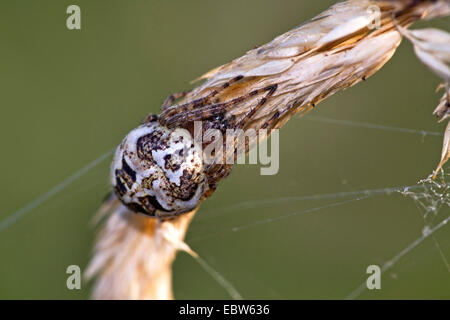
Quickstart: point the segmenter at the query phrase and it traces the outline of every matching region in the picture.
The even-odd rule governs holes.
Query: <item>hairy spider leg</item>
[[[191,90],[187,90],[189,91],[178,92],[180,93],[174,93],[168,96],[164,101],[162,105],[161,109],[162,113],[164,111],[172,105],[174,101],[184,98],[187,94],[191,92]]]
[[[214,89],[205,96],[195,100],[182,104],[171,106],[167,106],[165,101],[163,106],[160,118],[161,124],[166,125],[168,119],[174,115],[180,113],[184,113],[210,103],[211,99],[227,88],[231,85],[243,79],[242,74],[230,80],[222,85],[218,89]],[[171,102],[170,95],[166,100],[169,104],[175,100],[174,98]]]
[[[185,97],[192,90],[187,90],[189,91],[178,92],[180,93],[174,93],[168,96],[164,101],[162,105],[161,110],[163,111],[172,105],[173,102],[177,100]],[[146,116],[146,117],[143,122],[143,124],[147,124],[158,120],[159,116],[156,114],[151,113]]]
[[[147,115],[143,122],[143,124],[147,124],[158,120],[158,115],[151,113]]]
[[[267,101],[275,92],[279,85],[275,84],[274,85],[268,86],[262,89],[256,90],[260,92],[259,93],[267,91],[269,92],[259,101],[257,105],[253,108],[241,119],[235,124],[235,128],[238,129],[244,129],[245,126],[254,115]],[[238,154],[238,149],[235,147],[234,150],[233,155],[233,159],[235,163],[239,155]],[[238,141],[238,137],[234,137],[234,147],[235,145],[236,146]],[[246,145],[246,152],[248,152],[247,147]]]
[[[174,127],[184,123],[199,120],[208,120],[218,116],[223,116],[229,109],[246,100],[264,92],[269,91],[268,95],[261,100],[244,118],[246,118],[236,124],[231,123],[226,126],[229,128],[234,127],[231,125],[239,125],[243,126],[248,119],[260,108],[275,91],[277,86],[273,85],[255,90],[246,94],[225,102],[207,105],[206,104],[190,111],[180,112],[170,117],[165,119],[164,125],[168,127]],[[228,119],[222,119],[218,121],[226,122]],[[230,120],[235,117],[229,117]]]
[[[262,98],[257,105],[248,112],[236,125],[237,128],[242,129],[246,126],[245,125],[254,115],[267,101],[275,92],[279,85],[275,84],[261,89],[263,92],[268,91],[268,92],[265,97]]]

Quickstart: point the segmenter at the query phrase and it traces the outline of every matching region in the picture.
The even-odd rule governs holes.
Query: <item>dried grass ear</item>
[[[439,119],[439,123],[443,121],[450,118],[450,88],[448,83],[446,84],[440,84],[437,89],[438,90],[444,87],[445,91],[441,99],[439,104],[432,114],[436,115]],[[437,175],[447,161],[450,157],[450,120],[445,130],[442,149],[441,158],[440,162],[435,171],[433,177],[434,180]]]
[[[394,21],[397,30],[413,44],[414,50],[416,55],[423,64],[427,66],[430,70],[444,80],[445,84],[450,82],[450,34],[442,30],[429,28],[425,29],[409,30],[397,24],[394,19]]]
[[[442,149],[441,160],[434,173],[433,178],[434,180],[441,169],[442,170],[443,165],[447,162],[450,157],[450,120],[445,130]]]
[[[425,29],[409,30],[397,24],[394,18],[394,23],[399,33],[411,41],[416,55],[420,61],[439,77],[443,79],[444,83],[439,86],[438,90],[444,86],[445,92],[438,105],[433,113],[438,116],[440,122],[446,119],[450,118],[450,93],[449,89],[450,77],[450,34],[442,30],[429,28]],[[450,121],[445,130],[444,135],[441,159],[433,175],[434,180],[438,173],[450,157]]]
[[[439,104],[438,105],[433,112],[433,115],[435,115],[439,118],[438,122],[442,122],[447,119],[450,118],[450,88],[448,84],[440,84],[437,89],[437,91],[441,88],[445,88],[445,91],[443,95],[440,100]]]

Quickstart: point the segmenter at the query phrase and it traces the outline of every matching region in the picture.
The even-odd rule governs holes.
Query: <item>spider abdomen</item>
[[[160,125],[158,121],[151,121],[136,128],[127,135],[116,151],[112,165],[111,174],[111,181],[115,191],[121,201],[133,211],[156,217],[172,217],[192,210],[199,204],[207,189],[207,180],[203,164],[201,148],[195,143],[193,138],[188,131],[180,128],[172,129]]]

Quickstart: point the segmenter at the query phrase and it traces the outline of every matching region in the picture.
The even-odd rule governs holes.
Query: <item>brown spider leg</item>
[[[292,108],[288,107],[287,107],[280,111],[277,111],[266,121],[264,123],[261,127],[261,129],[267,129],[268,127],[268,134],[270,137],[270,134],[273,129],[273,127],[281,117],[282,117]],[[238,151],[235,147],[234,154],[234,161],[236,162],[239,155],[238,156]],[[234,142],[236,146],[236,139],[237,141],[236,137],[234,141]],[[246,145],[246,152],[248,152],[248,148]],[[259,141],[259,137],[258,136],[258,139]],[[259,136],[259,132],[258,135]]]
[[[296,104],[294,103],[295,104],[290,104],[280,110],[278,110],[266,121],[265,121],[261,127],[261,129],[269,129],[269,132],[274,129],[274,127],[282,117],[283,117],[292,109],[296,108]],[[304,107],[300,107],[302,108],[302,113],[308,111],[316,106],[316,103],[312,102]]]
[[[189,91],[185,91],[177,93],[172,94],[166,98],[162,105],[161,110],[162,111],[163,111],[170,107],[173,103],[173,102],[177,100],[185,97],[191,90],[187,90]]]
[[[279,85],[275,84],[264,88],[259,90],[267,91],[269,91],[268,92],[265,97],[262,98],[257,105],[253,108],[241,119],[235,124],[235,128],[238,129],[243,129],[247,123],[253,116],[267,101],[274,93]],[[235,146],[233,154],[234,163],[236,162],[239,155],[238,155],[236,146],[238,141],[238,137],[234,137],[234,146]],[[245,150],[246,148],[246,152],[248,152],[248,148],[246,144]]]
[[[186,96],[190,91],[182,91],[184,92],[176,93],[172,94],[166,98],[162,105],[161,110],[164,110],[171,106],[171,105],[174,101],[182,98]],[[146,117],[143,122],[143,124],[147,124],[158,120],[158,115],[151,113],[146,116]]]
[[[269,133],[272,130],[274,125],[280,117],[284,115],[289,109],[287,108],[281,111],[277,111],[266,121],[264,123],[261,127],[261,129],[269,129]]]
[[[227,108],[245,100],[256,95],[264,92],[269,91],[266,96],[261,99],[256,106],[241,119],[238,123],[233,126],[235,128],[242,128],[248,119],[250,119],[267,101],[274,93],[277,88],[277,84],[263,88],[255,90],[247,94],[222,104],[221,108],[216,108],[223,114],[224,107]],[[211,164],[207,167],[206,171],[209,178],[210,184],[210,188],[212,194],[215,189],[217,184],[222,178],[227,176],[231,171],[232,165],[226,162],[227,155],[225,153],[223,160],[226,164]],[[236,147],[233,153],[234,162],[236,162],[238,156]],[[228,120],[232,120],[236,117],[233,115],[228,118]],[[235,136],[234,141],[235,147],[237,138]],[[226,150],[226,146],[224,144],[224,150]]]
[[[176,93],[172,94],[166,98],[162,105],[161,110],[164,110],[171,106],[171,105],[174,101],[182,98],[186,96],[190,91],[182,91],[184,92]],[[151,113],[146,116],[146,117],[143,122],[143,124],[147,124],[158,120],[159,116],[155,114]]]
[[[249,112],[246,116],[244,120],[246,120],[250,117],[263,105],[264,105],[268,98],[273,94],[276,89],[277,85],[273,85],[261,89],[257,89],[246,94],[228,101],[222,103],[207,105],[200,106],[199,108],[183,113],[181,112],[165,120],[164,125],[171,127],[179,125],[187,121],[193,121],[205,119],[209,119],[219,115],[223,115],[227,110],[236,105],[248,99],[264,92],[269,91],[266,97],[262,98],[258,105]],[[241,123],[239,121],[238,125]]]
[[[220,88],[213,90],[205,96],[195,100],[187,102],[188,103],[178,105],[170,106],[162,109],[161,117],[160,118],[161,124],[166,125],[167,119],[175,114],[188,112],[188,111],[196,109],[197,107],[201,107],[209,103],[211,99],[227,88],[234,83],[240,81],[244,77],[241,75],[232,79],[220,86]]]
[[[253,108],[237,123],[236,127],[240,129],[244,128],[245,125],[251,117],[253,117],[256,112],[261,108],[274,93],[279,85],[275,84],[262,89],[265,91],[269,91],[268,92],[265,97],[262,98],[257,105]]]
[[[292,108],[291,106],[287,106],[281,110],[277,110],[269,119],[265,121],[261,127],[261,129],[268,129],[268,136],[270,136],[270,134],[273,129],[273,128],[280,119],[289,112]],[[235,149],[234,152],[234,161],[236,161],[238,156],[237,151],[239,150]],[[246,148],[246,152],[248,152],[247,147]],[[236,139],[235,142],[236,144]]]
[[[208,183],[208,187],[206,192],[204,196],[206,198],[210,197],[215,191],[217,188],[219,182],[230,174],[232,169],[232,165],[214,165],[216,166],[211,166],[207,169]]]
[[[288,106],[280,110],[277,110],[269,119],[265,121],[261,127],[261,129],[268,129],[268,130],[269,136],[272,129],[273,130],[275,126],[282,117],[283,117],[293,108],[292,105],[288,105]]]
[[[150,113],[150,114],[147,115],[143,122],[143,124],[147,124],[158,120],[158,115]]]

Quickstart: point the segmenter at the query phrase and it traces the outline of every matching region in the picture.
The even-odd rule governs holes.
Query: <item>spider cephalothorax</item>
[[[112,184],[117,195],[124,204],[133,211],[157,217],[172,217],[191,210],[197,206],[207,189],[207,180],[203,165],[201,149],[195,143],[190,133],[182,128],[170,129],[159,124],[155,117],[130,132],[117,149],[113,161],[111,173]]]

